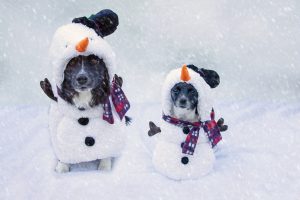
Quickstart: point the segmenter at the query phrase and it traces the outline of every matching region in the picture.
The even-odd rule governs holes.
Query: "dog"
[[[71,59],[67,65],[64,74],[64,79],[62,85],[61,94],[67,102],[75,106],[80,110],[83,110],[97,106],[104,103],[105,99],[109,96],[110,92],[109,77],[108,71],[106,66],[102,59],[95,55],[83,56],[81,55]]]
[[[58,162],[56,168],[56,172],[66,172],[70,170],[70,164],[76,164],[80,163],[101,160],[98,169],[111,170],[111,159],[119,156],[125,144],[124,125],[122,121],[125,117],[125,124],[128,125],[131,119],[125,115],[130,108],[130,104],[122,88],[123,79],[115,74],[120,70],[116,67],[115,54],[110,46],[104,38],[114,32],[119,24],[118,15],[109,9],[105,9],[88,17],[83,17],[75,18],[69,23],[58,28],[55,33],[52,40],[49,54],[53,71],[53,77],[52,82],[55,87],[53,91],[49,80],[46,78],[39,84],[47,96],[56,103],[51,103],[49,114],[49,126],[53,149]]]
[[[148,132],[148,136],[155,136],[148,142],[154,146],[153,151],[152,161],[155,169],[159,172],[166,176],[176,180],[191,179],[195,179],[208,173],[212,170],[215,159],[214,148],[222,138],[221,132],[226,131],[228,127],[224,125],[224,121],[221,117],[216,123],[214,110],[212,106],[213,101],[211,89],[217,87],[220,81],[217,73],[212,70],[208,70],[191,65],[183,65],[182,67],[170,71],[165,80],[162,90],[162,115],[160,127],[156,126],[151,120],[149,123],[150,130]]]
[[[82,55],[72,58],[68,63],[64,72],[64,78],[61,89],[59,95],[67,102],[71,105],[76,107],[80,111],[91,109],[104,103],[106,98],[110,95],[110,85],[109,81],[110,79],[107,67],[101,58],[93,54],[88,56],[82,56]],[[57,102],[57,97],[54,96],[51,85],[48,79],[46,79],[40,83],[41,87],[48,97],[49,97]],[[98,169],[101,170],[110,170],[112,165],[110,157],[106,159],[101,159]],[[61,172],[66,172],[70,170],[70,166],[66,163],[58,162],[56,167],[56,171]],[[122,77],[115,75],[115,79],[121,87],[123,83]]]
[[[201,116],[199,115],[198,106],[198,100],[201,99],[197,90],[192,84],[184,82],[179,82],[172,87],[170,91],[170,98],[172,102],[170,111],[170,115],[175,118],[178,119],[189,122],[196,122],[201,120]],[[219,83],[219,75],[215,71],[201,68],[201,72],[203,73],[203,78],[208,85],[212,88],[218,87]],[[154,122],[150,121],[149,124],[149,128],[148,135],[151,136],[161,132],[161,128],[157,126]],[[225,119],[221,118],[217,121],[217,125],[222,133],[227,130],[228,126],[223,124]],[[199,70],[195,65],[189,65],[189,68],[195,71]]]
[[[171,90],[171,96],[172,102],[171,115],[175,117],[176,118],[186,121],[194,122],[200,120],[199,115],[197,110],[198,100],[198,93],[194,86],[185,82],[181,82],[176,84],[175,84]]]

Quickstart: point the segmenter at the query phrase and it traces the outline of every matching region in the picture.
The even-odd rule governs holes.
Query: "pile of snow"
[[[223,134],[224,141],[220,143],[216,156],[216,162],[213,172],[198,180],[190,181],[174,181],[156,172],[152,166],[151,155],[144,143],[147,133],[147,121],[152,120],[156,121],[160,116],[159,108],[159,104],[133,104],[132,116],[137,116],[134,123],[127,130],[128,141],[122,157],[114,162],[113,170],[107,173],[96,170],[96,166],[84,164],[80,166],[73,166],[73,172],[61,175],[54,172],[55,160],[51,146],[47,128],[47,108],[34,106],[26,107],[11,107],[1,108],[0,117],[1,121],[0,156],[0,171],[1,175],[0,182],[0,199],[142,199],[182,199],[188,197],[192,199],[279,199],[295,199],[299,198],[300,172],[300,151],[299,142],[300,104],[287,105],[283,104],[264,104],[257,102],[245,101],[218,105],[216,116],[223,112],[225,119],[229,124],[229,130]],[[146,116],[143,112],[151,114]]]

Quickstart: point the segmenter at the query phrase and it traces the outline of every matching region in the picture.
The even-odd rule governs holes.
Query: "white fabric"
[[[125,143],[125,134],[122,129],[125,123],[121,123],[118,116],[113,112],[115,124],[110,124],[102,119],[103,110],[102,105],[83,111],[78,110],[75,106],[69,104],[57,95],[56,85],[60,88],[63,81],[65,68],[70,59],[79,55],[88,55],[93,54],[103,59],[107,67],[111,79],[115,71],[115,55],[110,46],[105,40],[96,34],[94,30],[87,27],[81,24],[76,24],[72,23],[63,26],[58,29],[54,35],[50,49],[50,57],[53,70],[53,87],[55,95],[58,97],[58,102],[51,105],[49,116],[49,121],[52,144],[56,156],[61,162],[68,163],[76,163],[106,158],[119,156]],[[89,38],[89,43],[85,52],[78,52],[75,48],[78,42],[87,37]],[[92,146],[86,146],[85,141],[86,137],[93,137],[96,143]],[[89,118],[89,123],[84,126],[79,124],[78,119],[82,117]]]
[[[50,131],[53,149],[58,160],[65,163],[77,163],[99,159],[119,156],[123,148],[125,139],[125,134],[122,128],[123,124],[116,115],[114,115],[115,121],[114,125],[102,120],[102,108],[98,107],[93,112],[89,111],[83,111],[77,112],[75,107],[74,112],[69,109],[65,109],[56,103],[52,103],[50,110]],[[93,137],[96,143],[92,146],[87,146],[85,143],[85,137]],[[84,126],[79,124],[77,120],[82,117],[89,117],[89,123]]]
[[[115,55],[110,46],[104,39],[97,35],[94,30],[82,24],[75,23],[71,23],[58,28],[54,35],[51,45],[50,50],[50,56],[51,62],[53,69],[54,74],[53,75],[55,83],[60,87],[63,80],[64,71],[67,64],[71,59],[79,55],[84,55],[86,56],[92,54],[96,55],[100,58],[102,58],[108,69],[110,77],[115,73]],[[75,49],[77,44],[88,36],[89,42],[88,46],[85,52],[79,52]]]
[[[199,137],[195,151],[193,155],[188,155],[182,153],[181,143],[185,141],[187,135],[183,133],[182,128],[173,125],[166,122],[162,120],[160,124],[161,132],[154,136],[156,143],[153,153],[152,161],[155,169],[162,174],[170,178],[177,180],[196,179],[207,174],[212,171],[215,158],[213,150],[205,132],[201,129],[199,133]],[[181,158],[185,156],[189,158],[189,162],[185,165],[181,163]]]
[[[162,132],[155,135],[153,139],[157,142],[154,148],[152,161],[155,169],[162,174],[170,178],[178,180],[191,179],[196,179],[208,173],[212,170],[215,159],[214,153],[210,143],[203,129],[200,130],[197,145],[193,155],[182,154],[181,143],[185,141],[187,135],[184,134],[182,128],[176,126],[168,123],[161,119],[160,127]],[[212,107],[211,89],[206,83],[201,76],[192,70],[188,69],[191,79],[187,82],[193,85],[198,92],[199,96],[197,108],[202,120],[206,120],[211,119],[209,115]],[[165,115],[170,115],[172,103],[171,96],[171,88],[176,84],[180,82],[181,68],[170,71],[163,85],[162,96],[162,108]],[[185,165],[181,163],[181,158],[185,156],[189,158],[189,162]]]

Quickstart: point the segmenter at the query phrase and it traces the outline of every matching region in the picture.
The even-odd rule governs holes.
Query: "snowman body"
[[[172,111],[173,109],[174,103],[171,97],[171,90],[177,83],[184,82],[193,86],[197,90],[198,94],[197,109],[199,117],[198,117],[200,121],[211,119],[209,114],[212,108],[212,93],[211,89],[198,72],[191,69],[185,65],[181,68],[172,70],[167,76],[163,85],[162,92],[162,111],[164,116],[168,116],[176,119],[178,123],[162,119],[160,125],[161,132],[153,136],[155,145],[154,145],[152,161],[155,169],[162,174],[170,178],[178,180],[191,179],[196,179],[209,173],[213,168],[215,157],[211,142],[208,137],[208,133],[204,131],[204,126],[200,125],[196,127],[195,122],[179,123],[180,120],[174,116]],[[188,154],[182,147],[185,145],[192,145],[187,147],[194,149]],[[199,129],[199,135],[193,131],[194,128]],[[197,137],[197,140],[191,139],[187,140],[187,136],[193,138]],[[183,131],[184,128],[189,130]]]
[[[190,155],[182,153],[182,145],[185,140],[187,136],[183,131],[182,128],[168,123],[162,120],[161,125],[161,130],[162,132],[156,135],[157,141],[153,153],[153,157],[152,159],[154,167],[157,171],[173,179],[179,180],[188,179],[195,179],[208,173],[212,170],[215,159],[214,153],[210,143],[203,129],[200,129],[199,136],[194,154]],[[188,157],[188,163],[184,165],[181,161],[183,157]]]
[[[56,157],[60,162],[72,164],[119,156],[124,145],[125,137],[124,131],[122,131],[122,125],[124,124],[115,117],[115,124],[110,124],[102,119],[103,110],[101,106],[88,110],[80,111],[76,107],[69,105],[61,99],[59,98],[57,103],[52,103],[49,114],[50,120],[49,124],[52,144]]]
[[[124,123],[122,123],[118,114],[115,108],[111,108],[113,123],[103,119],[105,114],[102,104],[80,110],[70,102],[65,101],[59,94],[59,88],[61,91],[64,78],[64,74],[66,67],[70,60],[78,56],[85,56],[94,55],[103,60],[107,69],[110,81],[118,70],[115,64],[115,54],[111,47],[104,38],[114,32],[118,25],[118,17],[113,11],[105,9],[99,12],[95,15],[91,15],[89,18],[83,17],[73,19],[72,23],[67,24],[60,27],[56,30],[51,43],[49,54],[51,63],[53,70],[53,78],[52,82],[54,95],[57,97],[57,102],[52,102],[49,112],[49,125],[52,144],[57,159],[62,163],[71,164],[96,160],[119,156],[123,147],[125,142]],[[112,103],[112,96],[110,96],[110,103]]]

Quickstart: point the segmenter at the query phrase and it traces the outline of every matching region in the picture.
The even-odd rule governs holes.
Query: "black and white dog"
[[[220,132],[227,130],[227,126],[222,118],[216,122],[214,118],[212,89],[219,85],[219,75],[213,70],[200,69],[193,65],[183,65],[182,68],[175,69],[169,72],[163,85],[162,92],[162,115],[160,127],[156,126],[153,122],[149,123],[150,129],[147,136],[154,136],[150,143],[154,144],[152,160],[155,169],[159,172],[173,179],[179,180],[188,179],[195,179],[210,172],[213,168],[215,157],[213,148],[221,141],[222,137]]]
[[[198,103],[199,98],[201,99],[197,90],[192,84],[185,82],[178,82],[171,88],[170,93],[171,104],[170,113],[171,116],[177,119],[190,122],[196,122],[201,120],[198,109]],[[205,73],[205,80],[212,88],[216,87],[219,83],[219,75],[214,71],[201,68],[202,72]],[[152,122],[149,123],[150,129],[148,133],[150,136],[154,135],[162,130],[158,127]],[[217,122],[221,132],[228,130],[228,126],[224,124],[224,119],[220,118]],[[190,65],[189,67],[197,70],[196,66]]]
[[[109,96],[110,92],[110,85],[109,81],[110,79],[107,68],[105,64],[102,59],[95,55],[83,56],[81,55],[71,59],[67,65],[64,74],[64,78],[61,89],[59,89],[59,95],[67,102],[72,105],[76,106],[79,110],[83,110],[97,106],[104,103],[105,99]],[[57,99],[52,91],[52,87],[47,77],[45,80],[40,82],[40,86],[48,97],[56,101]],[[119,85],[122,86],[123,81],[121,77],[114,75]]]
[[[50,49],[50,57],[53,70],[53,81],[54,89],[47,78],[39,84],[47,96],[56,102],[51,104],[49,115],[49,126],[53,149],[58,161],[56,171],[61,172],[65,172],[69,171],[69,164],[100,160],[99,169],[111,169],[111,158],[119,156],[125,143],[124,129],[122,121],[124,116],[127,123],[129,119],[125,117],[125,113],[129,110],[130,106],[128,101],[122,89],[122,78],[116,75],[117,69],[115,62],[115,55],[111,47],[104,39],[104,37],[113,33],[116,29],[119,23],[117,14],[110,10],[106,9],[101,11],[96,14],[89,17],[82,17],[73,19],[72,23],[62,26],[55,32]],[[120,120],[115,120],[115,118],[120,118]]]
[[[193,85],[184,82],[180,82],[175,85],[171,90],[172,107],[171,111],[171,115],[181,120],[191,122],[195,122],[200,120],[200,117],[198,111],[197,112],[199,94]],[[220,118],[217,123],[219,127],[222,132],[227,130],[228,126],[224,124],[224,119]]]
[[[61,94],[65,99],[67,101],[75,106],[79,109],[84,109],[91,108],[97,106],[101,103],[103,104],[106,98],[109,96],[110,92],[109,74],[106,66],[102,59],[95,55],[83,56],[80,55],[70,60],[66,67],[66,69],[64,72],[64,79],[61,90]]]
[[[194,122],[199,120],[199,115],[197,110],[198,100],[198,93],[194,86],[188,83],[184,82],[180,82],[180,83],[175,84],[173,88],[171,89],[172,109],[171,108],[172,116],[173,116],[181,120]]]
[[[71,105],[75,106],[79,110],[83,111],[97,106],[104,103],[106,98],[110,95],[110,80],[107,68],[105,64],[102,59],[95,55],[83,56],[81,55],[71,59],[67,65],[64,74],[64,78],[61,89],[58,88],[58,92],[59,96]],[[40,82],[41,87],[46,94],[53,100],[57,101],[57,97],[54,96],[51,85],[48,79],[44,79],[46,80]],[[102,159],[99,165],[99,169],[106,170],[111,168],[111,159]],[[69,165],[59,163],[56,169],[59,172],[69,171]],[[122,86],[122,78],[115,75],[115,79],[117,80],[119,85]],[[86,118],[81,118],[83,124],[87,122],[84,122]]]

